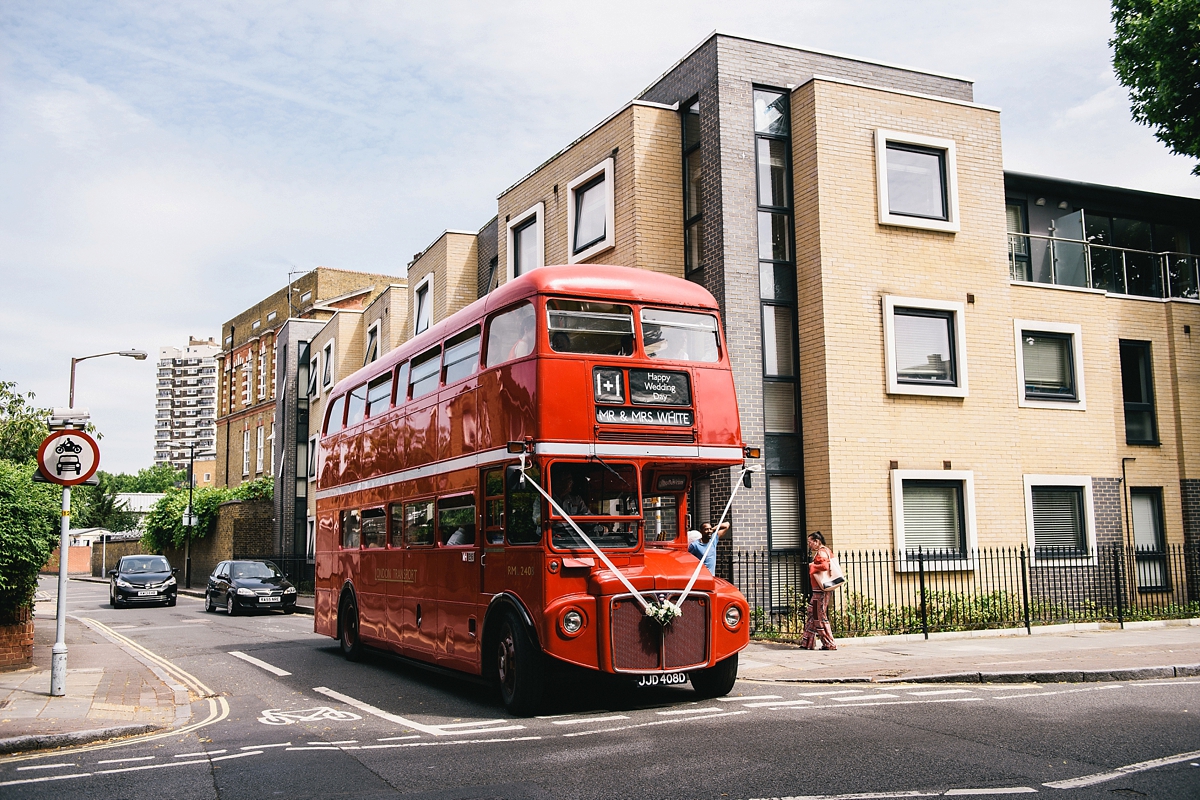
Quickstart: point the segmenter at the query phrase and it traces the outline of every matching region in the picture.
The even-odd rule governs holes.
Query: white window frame
[[[903,480],[958,481],[962,483],[963,499],[963,512],[967,553],[965,558],[926,558],[925,571],[972,571],[976,569],[977,537],[973,470],[907,470],[895,469],[891,471],[893,533],[895,548],[899,555],[896,568],[898,572],[917,572],[921,567],[916,559],[907,559],[904,528]]]
[[[305,388],[306,396],[311,398],[319,395],[320,379],[320,358],[319,352],[310,359],[309,368],[308,384]]]
[[[531,269],[535,269],[545,266],[545,248],[544,221],[545,207],[543,202],[539,202],[519,214],[514,216],[507,222],[506,245],[506,280],[510,281],[517,277],[514,273],[515,265],[514,231],[533,218],[535,219],[533,227],[535,231],[537,262]]]
[[[379,358],[382,353],[381,344],[379,338],[381,331],[381,320],[376,320],[367,328],[365,352],[363,365],[371,363]],[[376,355],[375,359],[370,359],[372,340],[376,346]]]
[[[255,457],[256,473],[262,473],[264,466],[264,451],[265,437],[264,426],[260,424],[256,430],[256,459]]]
[[[318,467],[318,451],[319,435],[314,435],[309,437],[308,443],[307,460],[306,466],[308,471],[307,479],[310,483],[316,481],[316,474]]]
[[[1031,566],[1039,564],[1046,565],[1062,564],[1079,565],[1096,565],[1095,519],[1091,476],[1082,475],[1063,475],[1027,474],[1023,476],[1027,532],[1027,545],[1029,552]],[[1032,497],[1032,489],[1036,486],[1077,486],[1083,488],[1084,506],[1085,546],[1089,555],[1076,557],[1060,558],[1037,558],[1036,551]]]
[[[949,139],[876,128],[875,139],[879,224],[947,232],[956,232],[960,230],[957,184],[955,142]],[[945,151],[947,220],[938,220],[891,213],[888,192],[887,165],[887,143],[905,144]]]
[[[306,560],[310,563],[314,563],[316,530],[316,519],[312,516],[307,517],[306,536]]]
[[[1083,365],[1082,326],[1077,324],[1014,319],[1014,341],[1016,356],[1016,364],[1018,399],[1018,407],[1079,411],[1086,411],[1086,400]],[[1044,332],[1071,335],[1074,378],[1077,398],[1073,400],[1055,400],[1034,398],[1030,399],[1026,397],[1023,355],[1023,336],[1025,332],[1034,333]]]
[[[965,304],[957,301],[946,301],[890,295],[884,295],[882,299],[883,305],[886,375],[886,390],[888,394],[951,397],[964,398],[968,396],[968,381],[965,322]],[[954,320],[952,328],[955,339],[954,344],[955,372],[958,383],[954,386],[900,382],[897,377],[896,352],[896,341],[894,314],[897,307],[953,312]]]
[[[426,331],[434,326],[435,320],[433,305],[433,279],[434,273],[430,272],[413,286],[412,300],[413,320],[413,336],[418,335],[424,331],[418,331],[416,327],[419,323],[421,306],[420,301],[420,294],[424,289],[429,311],[429,323]]]
[[[249,428],[243,428],[243,455],[242,474],[244,478],[250,474],[250,433]]]
[[[327,393],[337,381],[336,375],[334,369],[336,365],[334,353],[335,343],[335,339],[330,339],[322,349],[321,353],[322,357],[321,387],[323,391]]]
[[[567,243],[568,263],[573,264],[585,261],[598,254],[615,246],[615,209],[614,158],[609,157],[567,183]],[[605,237],[593,245],[578,253],[574,253],[575,215],[576,202],[575,189],[590,181],[603,172],[604,177],[605,207]]]

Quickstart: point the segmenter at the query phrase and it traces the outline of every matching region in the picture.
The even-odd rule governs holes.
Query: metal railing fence
[[[1009,276],[1013,280],[1100,289],[1113,293],[1160,298],[1171,298],[1200,299],[1200,255],[1175,252],[1154,252],[1092,243],[1087,241],[1042,235],[1010,232],[1008,236]]]
[[[1158,549],[1131,548],[1116,544],[1092,552],[1029,550],[1025,547],[979,549],[951,557],[941,553],[873,551],[837,553],[847,581],[832,597],[828,612],[835,635],[843,637],[1022,627],[1072,622],[1113,622],[1200,617],[1200,541]],[[718,560],[718,574],[735,584],[749,600],[753,636],[785,639],[801,638],[810,594],[807,554],[800,552],[774,553],[762,550],[728,552]]]

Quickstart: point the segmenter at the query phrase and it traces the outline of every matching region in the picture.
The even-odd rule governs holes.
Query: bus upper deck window
[[[391,402],[393,376],[391,370],[389,372],[372,380],[368,385],[367,394],[367,416],[372,417],[379,416],[387,410]]]
[[[551,348],[556,352],[579,353],[619,356],[629,356],[633,354],[633,316],[631,307],[604,303],[566,300],[551,300],[546,304]]]
[[[644,309],[641,313],[643,333],[643,347],[650,358],[711,363],[719,361],[718,330],[716,318],[709,314],[674,311],[659,309]]]
[[[536,346],[536,315],[533,306],[527,302],[493,316],[489,324],[487,340],[486,366],[490,368],[505,362],[530,355]]]
[[[439,346],[418,357],[413,359],[410,378],[412,390],[411,395],[412,399],[416,399],[435,390],[439,383],[441,368],[441,352]]]
[[[444,361],[445,365],[445,384],[449,385],[476,372],[478,368],[480,347],[480,327],[476,325],[450,339],[446,344]]]
[[[363,384],[356,387],[350,392],[347,413],[346,426],[351,427],[363,421],[367,402],[367,385]]]
[[[325,433],[329,435],[339,432],[343,426],[343,416],[345,395],[341,395],[334,399],[331,403]]]

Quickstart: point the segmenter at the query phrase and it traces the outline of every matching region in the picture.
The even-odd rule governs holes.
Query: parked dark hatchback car
[[[281,610],[285,613],[291,613],[295,610],[297,590],[273,562],[262,560],[234,560],[219,563],[209,578],[205,594],[205,611],[214,611],[218,608],[224,608],[228,614],[234,615],[243,611],[260,609]]]
[[[175,606],[177,597],[177,581],[175,575],[179,570],[172,569],[166,557],[154,555],[123,556],[119,561],[116,569],[109,571],[110,583],[110,605],[115,608],[130,605],[161,604],[167,606]]]

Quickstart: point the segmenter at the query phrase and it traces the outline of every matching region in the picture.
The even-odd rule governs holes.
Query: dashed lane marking
[[[292,673],[270,664],[264,661],[240,651],[229,651],[229,655],[251,664],[280,677],[292,675]]]
[[[934,696],[956,694],[970,693],[970,691],[966,689],[947,689],[945,690],[915,691],[906,692],[912,696]]]
[[[0,782],[0,787],[27,784],[40,783],[77,778],[88,777],[93,773],[74,773],[76,774],[55,775]]]
[[[1037,793],[1037,789],[1030,787],[1003,787],[1001,788],[972,788],[952,789],[945,791],[945,796],[1002,795]]]
[[[914,700],[886,700],[879,702],[851,702],[841,706],[816,706],[820,708],[857,707],[902,705],[923,704],[933,704],[967,702],[982,702],[984,698],[974,697],[954,697],[945,698]],[[851,698],[855,700],[863,700],[867,698]]]
[[[238,748],[241,750],[264,749],[283,747],[287,747],[291,746],[291,742],[285,743],[264,744],[245,746]]]
[[[579,731],[563,734],[563,738],[568,738],[647,727],[712,719],[718,717],[732,716],[750,713],[746,711],[731,711],[701,716],[679,717],[629,725],[585,731]]]
[[[804,699],[799,699],[795,700],[764,701],[749,703],[742,703],[746,707],[751,708],[766,707],[771,708],[804,705],[812,705],[815,701]]]
[[[70,767],[76,767],[77,763],[60,763],[18,767],[16,771],[24,771],[35,770],[52,769]]]
[[[704,707],[706,708],[682,709],[660,711],[654,712],[658,715],[685,715],[708,714],[721,711],[721,708],[711,707]]]
[[[174,755],[173,758],[206,758],[214,755],[218,755],[226,753],[227,749],[222,749],[220,750],[216,750],[205,752],[198,752]]]
[[[1012,695],[998,696],[994,697],[995,700],[1003,700],[1027,697],[1066,694],[1101,691],[1125,688],[1123,684],[1107,684],[1099,686],[1064,690],[1025,693]]]
[[[101,760],[96,763],[99,765],[117,763],[139,762],[153,760],[156,756],[146,756],[142,757],[134,757],[115,759]]]
[[[753,696],[730,697],[717,698],[718,702],[740,702],[748,700],[756,700],[781,699],[782,696],[778,695],[751,695]]]
[[[862,694],[862,690],[854,689],[856,690],[831,690],[799,693],[800,697],[817,696],[844,695],[847,694]]]
[[[376,741],[381,742],[400,741],[420,738],[418,734],[412,734],[412,735],[392,737],[386,737],[377,739]]]
[[[898,698],[898,695],[885,693],[879,693],[877,694],[861,694],[856,696],[846,697],[841,696],[828,698],[838,703],[878,699],[885,698]]]
[[[493,719],[491,720],[483,720],[467,722],[445,724],[437,726],[444,730],[473,727],[481,727],[501,724],[509,721],[502,719]]]
[[[261,749],[229,755],[225,755],[212,758],[204,758],[187,761],[169,762],[98,771],[94,774],[100,775],[114,774],[153,769],[160,769],[188,765],[205,764],[263,754]]]
[[[1046,787],[1058,789],[1073,789],[1091,786],[1131,774],[1184,762],[1200,757],[1200,750],[1141,762],[1117,768],[1111,771],[1066,780],[1044,783]]]
[[[592,717],[552,720],[552,724],[557,725],[570,725],[605,722],[629,719],[628,715],[613,715],[602,717]]]

